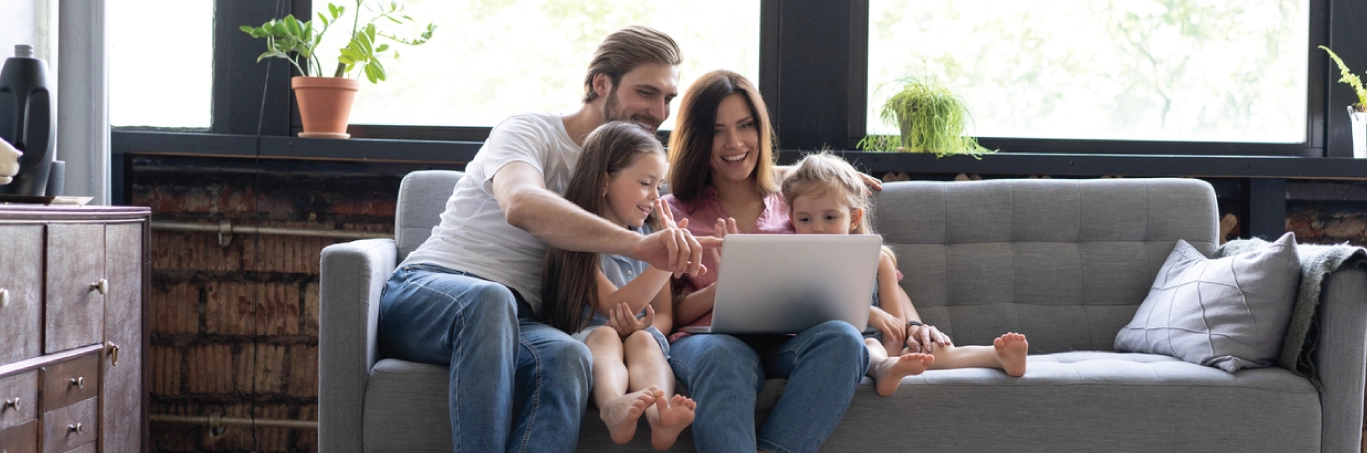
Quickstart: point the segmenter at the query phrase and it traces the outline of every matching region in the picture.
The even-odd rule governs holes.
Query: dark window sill
[[[1270,156],[1221,156],[1110,154],[999,153],[977,159],[967,156],[952,156],[941,158],[926,154],[835,151],[868,173],[903,172],[910,174],[969,174],[1011,176],[1044,175],[1063,177],[1093,177],[1107,175],[1135,177],[1177,176],[1235,178],[1339,179],[1367,180],[1367,159]],[[337,140],[288,137],[133,131],[115,131],[111,134],[114,155],[168,155],[330,161],[443,164],[464,164],[471,160],[482,144],[477,141],[366,139]],[[780,162],[791,163],[806,151],[785,150],[780,153]]]

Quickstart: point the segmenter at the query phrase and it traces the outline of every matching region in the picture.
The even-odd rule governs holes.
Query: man
[[[570,115],[518,114],[499,124],[466,169],[430,238],[401,263],[385,287],[380,306],[380,342],[388,357],[450,365],[450,410],[455,451],[573,451],[589,393],[591,357],[585,345],[536,319],[540,308],[540,275],[546,244],[569,250],[621,254],[679,274],[698,272],[703,244],[714,246],[720,242],[708,237],[701,243],[684,230],[667,229],[645,237],[617,226],[562,199],[588,133],[609,120],[627,120],[653,131],[669,116],[669,104],[677,94],[677,66],[682,62],[677,45],[669,36],[647,27],[631,26],[610,34],[599,46],[589,66],[582,107]]]

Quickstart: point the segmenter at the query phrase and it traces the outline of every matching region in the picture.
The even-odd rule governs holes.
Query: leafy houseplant
[[[904,79],[900,90],[886,101],[879,115],[886,122],[898,124],[901,136],[869,135],[859,142],[858,148],[873,151],[900,151],[918,153],[933,153],[940,157],[957,154],[967,154],[977,158],[982,154],[993,152],[980,146],[975,138],[965,136],[966,124],[970,117],[962,101],[949,90],[933,80]]]
[[[1367,91],[1358,75],[1352,73],[1343,61],[1331,50],[1327,47],[1322,45],[1318,48],[1325,50],[1338,67],[1341,73],[1341,79],[1338,81],[1348,84],[1354,89],[1359,101],[1352,106],[1356,112],[1367,112]]]
[[[267,58],[281,58],[290,61],[301,74],[290,79],[298,100],[305,131],[300,136],[344,138],[352,101],[359,86],[358,80],[350,78],[357,68],[373,84],[386,80],[387,74],[380,57],[390,50],[390,44],[380,42],[381,38],[398,43],[416,46],[429,41],[436,25],[429,23],[417,38],[408,39],[382,29],[381,25],[405,25],[414,21],[395,0],[374,8],[369,19],[362,22],[363,7],[366,0],[355,0],[355,10],[349,37],[344,46],[340,48],[336,67],[331,77],[322,77],[323,67],[317,52],[326,32],[339,21],[346,12],[346,7],[329,3],[327,14],[318,12],[316,21],[298,21],[292,14],[279,19],[273,19],[258,27],[244,25],[239,28],[254,38],[266,38],[268,50],[258,57],[258,62]],[[396,49],[391,57],[398,59],[399,55]]]
[[[1329,48],[1322,45],[1318,48],[1325,50],[1338,67],[1341,73],[1340,81],[1349,85],[1354,89],[1358,102],[1347,106],[1351,121],[1354,158],[1367,158],[1367,91],[1358,75],[1352,73],[1343,61]]]

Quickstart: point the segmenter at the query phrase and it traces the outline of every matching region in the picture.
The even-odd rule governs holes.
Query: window
[[[0,14],[0,64],[4,59],[14,55],[14,46],[20,44],[34,45],[35,57],[45,60],[51,60],[56,51],[56,0],[13,0],[6,2],[4,14]],[[50,82],[55,84],[55,74],[49,74]],[[53,69],[49,63],[49,71]]]
[[[110,122],[112,126],[140,126],[205,129],[210,126],[213,58],[214,4],[213,0],[140,0],[135,2],[115,1],[106,3],[107,41],[109,45],[109,72]]]
[[[592,52],[604,36],[626,25],[643,24],[666,32],[679,43],[685,60],[680,70],[680,94],[701,74],[716,69],[731,69],[758,81],[760,5],[759,0],[705,0],[682,2],[651,2],[616,0],[405,0],[408,13],[424,26],[428,21],[438,24],[430,42],[416,47],[394,45],[402,57],[384,61],[389,79],[376,85],[363,81],[351,115],[351,124],[490,127],[513,113],[536,111],[569,113],[577,107],[583,95],[582,83]],[[335,63],[336,51],[349,28],[349,21],[344,29],[328,31],[320,55],[324,66]],[[672,121],[666,121],[662,128],[672,128]]]
[[[877,0],[870,2],[868,134],[896,133],[877,116],[882,104],[895,90],[893,82],[905,76],[934,77],[964,100],[973,118],[970,134],[985,137],[1294,144],[1307,142],[1309,0],[1060,0],[1048,2],[1022,2],[1015,0]]]

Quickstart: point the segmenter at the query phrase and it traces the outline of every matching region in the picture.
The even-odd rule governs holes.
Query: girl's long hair
[[[610,180],[635,162],[638,157],[652,153],[663,155],[665,150],[654,135],[637,125],[622,121],[614,121],[603,125],[591,132],[586,139],[576,170],[569,183],[564,198],[591,213],[602,216],[607,210],[605,191]],[[584,307],[595,307],[598,300],[597,275],[599,268],[599,253],[571,251],[548,246],[542,274],[542,314],[546,324],[571,334],[581,331],[589,320],[583,316]],[[645,222],[653,228],[658,228],[656,214],[652,212]]]
[[[850,208],[859,208],[864,212],[859,224],[852,233],[859,234],[872,234],[870,200],[859,172],[845,160],[828,152],[821,152],[806,155],[797,163],[792,171],[784,180],[781,187],[787,205],[791,208],[796,197],[807,195],[822,195],[835,191],[842,194]]]

